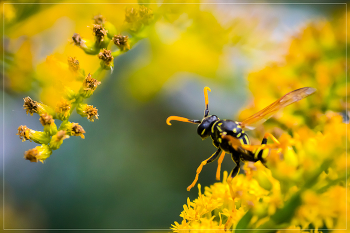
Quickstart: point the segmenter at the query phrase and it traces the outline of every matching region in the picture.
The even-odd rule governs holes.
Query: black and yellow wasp
[[[231,172],[228,178],[230,180],[237,175],[240,169],[240,161],[250,161],[255,162],[260,161],[265,164],[265,159],[269,151],[265,149],[248,150],[246,145],[250,145],[249,138],[243,129],[254,129],[254,126],[262,123],[268,119],[279,110],[308,96],[314,93],[316,89],[309,87],[301,88],[290,92],[268,106],[241,122],[229,120],[221,120],[215,115],[209,115],[209,108],[208,91],[212,91],[207,87],[204,88],[205,105],[204,116],[202,120],[191,120],[187,118],[175,116],[168,117],[166,121],[168,125],[171,125],[170,121],[174,120],[191,123],[198,124],[197,132],[203,140],[209,136],[212,138],[214,146],[218,149],[212,156],[202,162],[200,166],[198,167],[194,181],[187,189],[189,191],[196,183],[203,166],[214,161],[220,156],[218,163],[218,168],[216,178],[220,180],[220,169],[225,153],[230,153],[233,161],[237,164]],[[277,139],[267,132],[262,141],[262,145],[267,144],[267,137],[271,137],[274,142],[278,144]]]

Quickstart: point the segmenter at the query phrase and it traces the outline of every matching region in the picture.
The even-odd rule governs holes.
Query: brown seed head
[[[76,58],[75,60],[75,57],[68,57],[68,62],[70,70],[75,72],[79,70],[80,69],[79,62]]]
[[[26,111],[27,114],[30,113],[30,115],[33,115],[33,113],[37,113],[38,111],[38,104],[37,102],[33,100],[32,100],[29,96],[24,98],[24,104],[23,106]]]
[[[50,124],[54,123],[54,121],[51,115],[47,114],[48,113],[43,113],[42,115],[41,113],[39,120],[43,126],[48,125],[52,125]]]
[[[93,33],[95,36],[97,41],[100,42],[104,40],[104,36],[108,35],[107,34],[107,30],[105,30],[102,26],[98,24],[94,24],[93,27]]]
[[[25,159],[30,161],[31,162],[38,162],[38,158],[37,157],[39,154],[39,152],[37,148],[32,148],[34,149],[31,149],[25,152],[24,157]]]

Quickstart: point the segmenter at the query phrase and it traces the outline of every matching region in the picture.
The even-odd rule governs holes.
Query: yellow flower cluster
[[[58,54],[48,56],[44,63],[39,64],[35,73],[35,78],[41,88],[40,98],[42,102],[35,101],[29,97],[24,98],[24,108],[31,116],[35,113],[39,115],[39,119],[43,126],[43,131],[36,131],[22,125],[18,129],[18,135],[22,141],[30,140],[42,145],[25,152],[25,159],[34,162],[43,162],[51,155],[53,150],[59,149],[64,140],[72,136],[79,136],[84,138],[85,129],[77,123],[70,122],[69,119],[74,109],[83,117],[85,117],[92,122],[99,117],[98,110],[94,106],[84,103],[85,99],[89,98],[101,83],[105,69],[113,71],[115,57],[130,49],[129,37],[118,34],[115,26],[101,15],[96,15],[93,19],[92,33],[94,36],[94,40],[85,39],[75,32],[72,38],[72,43],[82,49],[87,55],[96,55],[100,61],[100,67],[92,74],[85,74],[85,69],[81,68],[81,63],[74,57],[65,58]],[[125,21],[130,24],[130,12],[137,11],[137,16],[132,23],[144,26],[152,20],[153,16],[152,10],[142,6],[137,9],[126,10]],[[140,39],[134,30],[134,26],[130,25],[126,32],[132,32],[134,37],[133,41],[135,42]],[[63,121],[58,128],[56,125],[55,120]],[[113,48],[117,51],[112,52]]]
[[[184,210],[180,215],[183,219],[180,225],[176,221],[172,228],[176,232],[201,232],[205,229],[282,229],[286,228],[293,229],[345,229],[346,219],[346,206],[350,204],[346,202],[346,169],[350,167],[350,162],[346,163],[345,140],[350,134],[346,135],[345,126],[341,116],[332,112],[328,112],[320,120],[324,130],[315,132],[307,127],[303,127],[294,132],[294,138],[284,133],[279,139],[282,151],[271,150],[267,163],[267,168],[259,162],[255,163],[249,162],[244,165],[245,174],[240,174],[234,178],[231,186],[234,193],[230,193],[229,185],[226,181],[227,173],[225,171],[223,182],[206,187],[203,195],[199,190],[199,198],[191,202],[188,198],[188,203],[184,206]],[[338,132],[336,138],[334,132]]]
[[[244,111],[239,115],[243,119],[263,108],[289,91],[305,86],[315,87],[317,91],[311,103],[309,99],[296,104],[299,114],[292,114],[291,109],[287,108],[278,120],[280,128],[274,130],[279,133],[278,139],[280,144],[278,149],[270,149],[266,167],[259,162],[255,163],[249,162],[244,165],[244,174],[237,175],[230,184],[226,182],[227,173],[225,172],[223,181],[205,188],[204,195],[199,190],[199,197],[195,200],[184,205],[184,210],[180,215],[183,219],[181,223],[175,222],[171,228],[176,232],[206,232],[206,230],[225,230],[234,232],[240,229],[251,232],[259,232],[264,229],[274,232],[281,232],[287,229],[316,232],[320,231],[345,230],[350,218],[347,212],[350,203],[347,199],[347,193],[349,186],[346,173],[350,165],[346,157],[346,145],[350,136],[345,107],[346,98],[345,75],[345,39],[343,31],[345,21],[345,17],[333,24],[325,21],[309,25],[296,37],[292,41],[285,63],[273,63],[262,70],[250,74],[248,78],[250,89],[254,97],[254,106]],[[256,131],[266,132],[269,127],[268,123]]]

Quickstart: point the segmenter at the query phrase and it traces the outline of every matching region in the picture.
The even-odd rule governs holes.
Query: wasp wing
[[[290,92],[271,104],[260,111],[249,117],[240,123],[243,128],[250,129],[254,129],[256,125],[258,125],[266,121],[267,120],[274,114],[281,109],[302,99],[312,94],[316,91],[316,89],[309,87],[304,87]]]

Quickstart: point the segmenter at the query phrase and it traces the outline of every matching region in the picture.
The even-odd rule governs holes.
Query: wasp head
[[[198,136],[199,134],[203,140],[209,136],[210,136],[210,131],[213,124],[215,122],[220,119],[215,115],[210,115],[204,118],[203,118],[197,129]]]

